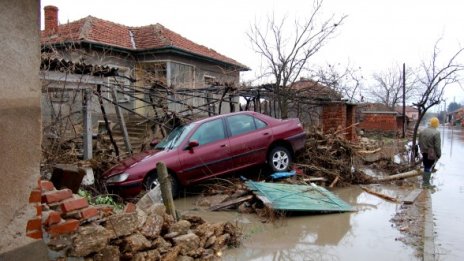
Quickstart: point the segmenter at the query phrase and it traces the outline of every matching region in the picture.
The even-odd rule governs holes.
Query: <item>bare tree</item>
[[[301,73],[308,65],[309,60],[322,48],[345,20],[346,16],[336,17],[333,15],[321,23],[318,21],[321,15],[323,0],[315,0],[313,4],[313,9],[305,21],[302,22],[295,20],[291,27],[294,31],[290,33],[286,31],[286,19],[277,20],[274,15],[268,17],[266,26],[262,28],[256,23],[251,26],[250,30],[247,34],[255,51],[264,58],[265,64],[265,70],[264,74],[274,78],[274,92],[280,111],[280,116],[286,119],[288,112],[288,104],[291,90],[289,86],[298,79]]]
[[[401,102],[403,98],[403,81],[402,77],[403,73],[400,66],[393,66],[384,72],[378,73],[374,73],[372,77],[375,83],[368,91],[369,96],[373,98],[377,103],[378,101],[394,111],[395,106]],[[409,68],[406,71],[405,78],[406,82],[405,87],[405,94],[408,99],[413,99],[416,93],[417,85],[417,79],[415,75],[413,70]]]
[[[458,58],[464,50],[464,48],[461,48],[452,55],[446,62],[442,63],[439,61],[440,55],[440,50],[438,46],[440,39],[435,44],[431,60],[427,62],[423,61],[419,70],[418,80],[420,85],[419,96],[418,100],[412,104],[417,108],[419,113],[417,121],[414,128],[413,137],[413,146],[415,148],[418,129],[421,121],[429,109],[441,102],[446,87],[452,84],[456,84],[460,82],[459,74],[464,70],[464,66],[458,62]],[[414,159],[417,155],[413,155]]]
[[[320,67],[315,74],[314,78],[319,82],[324,85],[329,87],[336,91],[345,99],[351,102],[361,102],[363,98],[362,92],[361,92],[363,84],[364,79],[361,71],[361,67],[353,67],[349,64],[344,67],[339,64],[337,65],[332,65],[330,64],[325,67]]]

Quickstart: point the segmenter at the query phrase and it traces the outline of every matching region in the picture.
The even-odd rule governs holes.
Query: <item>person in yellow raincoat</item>
[[[441,142],[440,133],[437,129],[439,125],[439,120],[435,117],[431,118],[429,123],[429,127],[423,130],[419,134],[419,147],[423,156],[422,161],[423,161],[424,171],[422,177],[422,187],[426,188],[431,186],[430,180],[432,169],[436,162],[441,156]]]

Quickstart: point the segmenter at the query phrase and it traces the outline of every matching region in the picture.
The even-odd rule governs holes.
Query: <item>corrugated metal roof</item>
[[[298,185],[290,184],[272,183],[247,181],[245,184],[261,200],[269,207],[276,210],[313,212],[341,212],[354,211],[351,205],[350,205],[332,193],[325,189],[314,184],[308,185]]]

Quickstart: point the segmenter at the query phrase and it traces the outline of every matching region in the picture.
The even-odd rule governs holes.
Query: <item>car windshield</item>
[[[178,147],[182,141],[183,141],[194,125],[192,124],[188,124],[186,125],[182,125],[177,127],[165,138],[159,143],[155,146],[155,149],[163,150],[168,149],[172,149]]]

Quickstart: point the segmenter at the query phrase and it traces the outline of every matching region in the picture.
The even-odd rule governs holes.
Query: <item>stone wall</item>
[[[40,1],[30,0],[3,0],[0,9],[0,41],[2,45],[0,49],[0,120],[1,124],[0,131],[0,172],[2,176],[2,182],[0,182],[0,196],[1,200],[0,207],[0,253],[22,246],[28,242],[25,236],[25,228],[28,214],[28,198],[31,188],[38,180],[41,154],[41,121],[39,69],[40,65],[39,22],[39,9]]]

